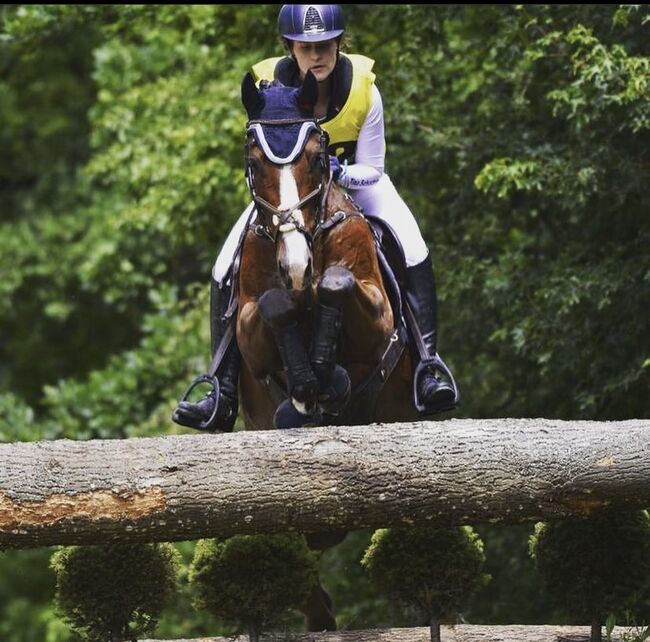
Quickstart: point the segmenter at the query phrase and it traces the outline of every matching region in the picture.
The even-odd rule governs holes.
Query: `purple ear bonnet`
[[[265,81],[261,81],[260,86],[260,91],[263,98],[263,106],[257,115],[256,113],[255,119],[266,120],[271,120],[301,118],[302,116],[297,104],[297,97],[299,89],[292,87],[288,87],[276,80],[272,82]]]
[[[293,161],[301,153],[310,134],[313,130],[317,130],[316,124],[312,121],[298,123],[284,124],[253,123],[249,125],[248,131],[254,135],[257,143],[262,149],[269,160],[279,164],[285,164]],[[298,89],[284,86],[276,82],[263,88],[261,92],[263,99],[263,107],[253,120],[296,120],[305,118],[297,104]]]

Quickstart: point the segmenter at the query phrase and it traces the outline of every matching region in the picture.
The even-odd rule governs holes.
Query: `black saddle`
[[[364,213],[364,216],[368,222],[374,235],[377,254],[385,286],[393,311],[396,326],[400,324],[405,325],[404,321],[402,301],[402,291],[406,275],[406,261],[403,248],[393,229],[383,220],[375,216]]]

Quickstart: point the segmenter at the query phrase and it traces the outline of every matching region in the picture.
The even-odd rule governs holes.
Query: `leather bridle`
[[[267,238],[276,244],[279,234],[296,230],[304,236],[311,250],[313,246],[313,241],[323,223],[327,198],[332,182],[331,176],[325,185],[322,181],[322,177],[328,164],[328,135],[320,126],[316,119],[283,119],[271,120],[252,120],[247,123],[245,149],[245,175],[252,198],[257,207],[266,211],[278,219],[278,223],[273,227],[266,223],[254,223],[250,225],[258,236]],[[295,204],[281,209],[271,204],[257,193],[254,186],[254,175],[250,152],[250,137],[254,130],[253,125],[266,125],[277,126],[302,124],[313,123],[315,131],[319,134],[320,150],[321,179],[318,186]],[[312,233],[294,216],[295,212],[317,198],[315,226]],[[302,149],[291,162],[303,154],[306,143],[306,139]]]

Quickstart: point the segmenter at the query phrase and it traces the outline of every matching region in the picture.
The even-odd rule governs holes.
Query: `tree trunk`
[[[591,631],[590,642],[602,642],[601,624],[600,620],[596,618],[592,621],[591,626]]]
[[[431,642],[441,642],[441,630],[439,620],[433,615],[430,620],[430,638]]]
[[[587,514],[601,508],[633,509],[650,505],[650,420],[615,422],[568,422],[539,419],[500,419],[496,420],[455,420],[355,427],[327,427],[214,435],[202,434],[141,439],[18,443],[0,445],[0,548],[22,548],[60,544],[95,544],[121,539],[132,541],[175,541],[211,536],[296,530],[310,532],[420,524],[452,525],[502,521],[517,522]]]
[[[249,633],[248,637],[250,642],[259,642],[260,638],[260,634],[259,627],[253,623],[249,623],[248,626]]]
[[[589,627],[563,626],[488,626],[466,625],[447,626],[443,625],[441,629],[441,642],[569,642],[589,642],[590,636]],[[326,633],[297,634],[289,638],[284,634],[265,634],[261,636],[261,642],[286,642],[287,638],[294,642],[430,642],[430,627],[423,628],[353,631],[341,631]],[[196,640],[176,640],[167,642],[248,642],[248,636],[242,636],[236,639],[219,637]],[[612,635],[612,642],[622,642],[622,633],[618,632]],[[148,640],[142,642],[164,642],[162,641]]]

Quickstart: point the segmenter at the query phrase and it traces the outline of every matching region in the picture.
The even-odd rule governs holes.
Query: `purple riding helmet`
[[[344,33],[345,23],[342,9],[340,5],[310,5],[297,4],[293,5],[283,5],[278,16],[278,24],[280,35],[288,40],[306,42],[319,42],[337,38]]]

